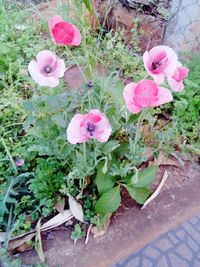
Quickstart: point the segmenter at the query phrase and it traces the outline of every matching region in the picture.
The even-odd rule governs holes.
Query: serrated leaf
[[[126,186],[126,187],[130,195],[136,202],[140,204],[144,204],[144,203],[151,193],[151,191],[149,189],[145,188],[137,188],[132,185],[130,185]]]
[[[69,196],[69,207],[72,214],[76,219],[82,222],[84,222],[83,215],[83,210],[81,204],[76,201],[73,197]]]
[[[145,170],[139,171],[138,175],[137,180],[135,180],[136,176],[135,175],[131,178],[132,182],[132,184],[134,187],[138,187],[140,188],[149,186],[153,181],[157,172],[158,168],[157,166],[152,166],[154,167],[150,167],[143,169]]]
[[[106,215],[108,213],[112,213],[118,209],[120,205],[121,201],[120,188],[120,186],[117,186],[104,193],[99,199],[96,203],[95,206],[95,212],[98,214]]]
[[[106,171],[108,172],[104,174],[103,172],[104,162],[101,161],[98,166],[97,174],[95,180],[99,194],[101,195],[105,192],[114,187],[114,182],[113,177],[109,175],[109,171]],[[111,166],[108,166],[108,170],[110,167]]]

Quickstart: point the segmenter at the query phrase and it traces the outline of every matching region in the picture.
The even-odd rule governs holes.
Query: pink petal
[[[38,53],[36,57],[39,69],[41,70],[42,69],[46,66],[48,65],[49,66],[54,67],[55,64],[57,60],[57,58],[55,54],[48,50],[43,50]]]
[[[79,30],[78,29],[75,25],[72,25],[74,29],[74,35],[73,39],[71,43],[73,46],[79,46],[81,42],[81,35]]]
[[[56,16],[52,18],[49,22],[49,28],[50,34],[55,45],[57,45],[56,41],[52,32],[52,30],[55,26],[56,24],[63,21],[62,17],[58,15],[56,15]]]
[[[153,48],[148,52],[146,51],[143,56],[143,59],[145,68],[149,74],[153,77],[156,83],[163,83],[166,76],[172,76],[174,72],[178,65],[178,59],[176,54],[170,47],[166,46],[157,46]],[[157,61],[161,63],[161,65],[157,67],[159,68],[158,69],[152,70],[152,63]]]
[[[63,77],[66,69],[65,65],[64,60],[63,60],[59,58],[57,58],[57,62],[55,70],[52,74],[53,76],[58,78]]]
[[[57,78],[50,76],[45,76],[40,73],[40,70],[38,65],[36,61],[32,60],[29,64],[28,66],[28,70],[33,80],[41,86],[44,86],[55,87],[59,84],[59,80]]]
[[[110,127],[108,128],[104,130],[103,130],[94,136],[99,142],[107,142],[109,138],[112,131],[112,128]]]
[[[89,138],[89,136],[83,135],[81,129],[81,124],[84,118],[84,115],[79,114],[75,114],[68,126],[67,131],[67,140],[72,144],[82,143],[88,140]]]
[[[184,87],[184,85],[182,81],[179,82],[172,78],[173,77],[168,77],[168,81],[169,85],[172,89],[173,90],[177,92],[179,92],[183,91]]]
[[[173,100],[173,97],[170,91],[167,89],[163,87],[158,87],[158,100],[153,103],[152,106],[153,107],[154,107],[170,102]]]
[[[98,110],[92,110],[88,113],[94,113],[92,114],[99,115],[101,119],[95,123],[95,129],[94,138],[101,142],[106,142],[108,139],[112,131],[112,129],[109,121],[107,117],[102,113]]]
[[[137,84],[130,82],[132,83],[127,84],[124,89],[123,95],[125,100],[126,105],[129,111],[133,113],[139,113],[142,109],[142,107],[136,104],[134,100],[134,92]]]
[[[153,102],[157,100],[158,88],[155,82],[151,80],[142,80],[136,85],[135,89],[135,93],[134,100],[139,106],[146,107],[150,107]]]
[[[54,28],[52,28],[52,33],[57,44],[64,45],[71,45],[71,43],[74,37],[74,30],[73,25],[65,21],[63,21],[56,24]]]
[[[180,67],[178,68],[179,76],[179,81],[183,80],[188,76],[189,70],[188,68],[184,67]]]
[[[50,30],[58,23],[63,21],[62,17],[58,15],[54,16],[49,22],[49,28]]]

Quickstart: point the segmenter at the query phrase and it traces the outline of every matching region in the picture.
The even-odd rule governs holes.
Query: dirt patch
[[[185,162],[185,167],[181,169],[174,167],[160,167],[157,177],[157,183],[161,178],[165,169],[167,169],[169,176],[161,194],[143,210],[130,198],[126,191],[122,192],[123,201],[121,206],[112,218],[108,232],[102,237],[95,239],[91,236],[87,247],[84,243],[84,240],[78,241],[75,246],[70,239],[70,229],[65,229],[54,231],[56,237],[48,241],[43,238],[43,243],[46,260],[50,267],[91,267],[95,266],[100,267],[109,267],[116,262],[125,257],[148,242],[182,222],[200,211],[200,189],[199,185],[200,181],[200,165],[196,163]],[[21,257],[24,263],[31,264],[38,262],[38,257],[34,251],[21,253]]]

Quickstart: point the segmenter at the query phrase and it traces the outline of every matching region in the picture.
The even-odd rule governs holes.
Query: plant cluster
[[[16,27],[20,28],[18,39],[9,19],[10,28],[4,29],[0,46],[4,48],[0,52],[9,58],[1,57],[3,69],[0,80],[0,89],[2,93],[0,119],[3,126],[0,130],[1,138],[0,157],[0,183],[0,223],[3,230],[7,230],[7,238],[30,230],[41,216],[46,217],[56,212],[56,204],[64,198],[64,206],[68,207],[68,197],[73,197],[82,205],[84,216],[84,221],[93,223],[99,226],[103,224],[107,215],[116,211],[121,203],[121,191],[126,190],[137,203],[143,204],[152,192],[150,186],[157,172],[157,167],[140,168],[143,162],[147,160],[146,152],[147,146],[151,146],[154,154],[159,153],[160,148],[165,144],[165,149],[171,149],[178,133],[171,122],[162,129],[156,129],[160,110],[168,112],[168,107],[173,107],[172,113],[174,117],[180,119],[179,124],[182,129],[187,131],[189,127],[184,124],[186,119],[181,110],[183,101],[188,101],[188,110],[194,108],[192,114],[194,121],[198,119],[197,108],[192,104],[199,99],[197,93],[192,94],[193,88],[197,88],[197,84],[186,78],[186,84],[190,89],[183,90],[184,86],[183,81],[187,75],[188,69],[182,66],[173,50],[165,46],[158,46],[144,53],[144,58],[133,56],[122,41],[120,34],[111,32],[103,36],[101,29],[98,35],[90,31],[82,9],[81,1],[77,1],[76,6],[79,19],[76,26],[71,21],[67,21],[61,16],[56,16],[49,21],[49,30],[53,42],[39,34],[46,30],[44,25],[25,31],[20,27],[24,26],[20,20]],[[69,89],[62,79],[66,69],[66,65],[76,64],[82,73],[85,81],[81,86],[79,90]],[[109,73],[106,77],[96,75],[96,68],[98,63],[105,64]],[[85,235],[78,223],[72,234],[72,239],[76,240]],[[135,82],[128,83],[125,88],[121,76],[133,78]],[[148,141],[142,130],[143,126],[147,127],[152,140]],[[7,16],[6,11],[2,8],[4,19],[0,25],[7,24],[6,20]],[[9,54],[5,50],[5,42],[11,47],[13,52]],[[181,92],[173,97],[178,100],[173,102],[172,91]],[[162,85],[165,81],[169,84],[168,89]],[[85,1],[86,5],[90,11],[89,1]],[[32,38],[30,43],[30,33]],[[28,76],[27,69],[31,77]]]

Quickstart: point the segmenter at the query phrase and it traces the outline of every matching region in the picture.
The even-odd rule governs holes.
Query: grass
[[[122,115],[123,110],[120,92],[123,87],[122,83],[117,76],[138,80],[147,77],[143,67],[141,57],[132,56],[124,43],[120,33],[109,33],[105,36],[101,31],[97,34],[90,31],[82,13],[79,14],[80,20],[76,21],[88,41],[81,47],[64,49],[53,45],[48,32],[47,21],[42,20],[35,25],[30,16],[31,10],[22,9],[20,5],[1,5],[0,10],[0,62],[1,67],[0,76],[0,125],[0,226],[2,231],[6,231],[8,240],[11,234],[17,235],[30,230],[41,216],[46,217],[56,213],[55,204],[60,197],[77,196],[83,204],[85,218],[88,222],[95,221],[101,224],[105,217],[99,218],[95,213],[95,205],[99,198],[98,188],[108,190],[106,197],[114,191],[118,202],[120,181],[117,181],[117,187],[112,187],[120,176],[127,178],[140,163],[147,142],[139,136],[140,143],[133,142],[136,132],[135,123],[139,117],[130,115],[129,122],[133,123],[129,126]],[[67,64],[78,64],[85,67],[84,69],[86,76],[94,80],[94,84],[92,96],[93,105],[99,107],[108,114],[113,126],[114,135],[113,139],[105,145],[89,143],[87,147],[87,153],[86,165],[82,147],[75,148],[67,144],[65,132],[69,118],[73,112],[81,107],[81,112],[87,112],[88,106],[88,86],[83,86],[81,95],[76,91],[66,90],[66,85],[62,83],[55,91],[39,88],[30,78],[27,71],[27,65],[36,54],[43,49],[52,50],[66,60]],[[153,144],[156,151],[164,147],[167,152],[173,151],[174,142],[184,149],[187,148],[191,151],[199,154],[199,87],[200,57],[192,54],[185,62],[190,70],[190,74],[186,81],[186,88],[181,94],[175,94],[175,99],[172,103],[153,110],[144,121],[154,128],[159,118],[169,114],[170,118],[169,122],[163,129],[154,132],[156,140],[160,141],[159,145]],[[116,75],[111,75],[104,80],[94,77],[94,70],[99,63],[106,67],[109,72]],[[80,226],[76,226],[73,235],[73,239],[77,239],[83,235]],[[20,158],[25,159],[25,164],[18,169],[15,165],[15,161]],[[129,127],[129,137],[120,128],[120,122],[124,127]],[[102,186],[100,176],[104,177],[108,170],[106,183]],[[145,188],[142,193],[145,197],[149,196],[149,191]],[[138,193],[136,200],[140,203],[144,201]],[[90,181],[96,177],[96,184]],[[67,11],[67,5],[62,9]],[[73,103],[72,99],[77,99]]]

